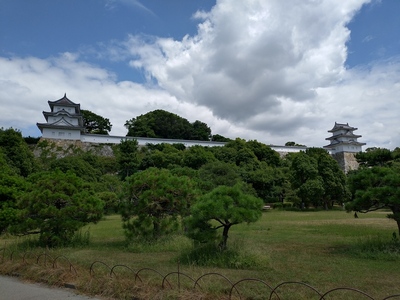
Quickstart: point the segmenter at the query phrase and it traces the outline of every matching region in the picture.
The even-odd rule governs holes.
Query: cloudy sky
[[[324,146],[329,142],[325,140],[335,122],[346,123],[359,129],[355,132],[363,136],[358,140],[367,143],[367,147],[382,147],[391,149],[400,146],[400,11],[400,0],[190,0],[35,0],[0,0],[0,127],[20,129],[24,136],[41,136],[36,123],[45,121],[41,111],[49,111],[47,101],[59,100],[66,93],[68,98],[83,108],[110,119],[113,126],[111,135],[125,135],[127,131],[123,124],[128,120],[156,109],[163,109],[179,115],[192,122],[199,120],[209,124],[213,133],[232,138],[254,139],[267,144],[282,145],[289,141],[316,147]]]

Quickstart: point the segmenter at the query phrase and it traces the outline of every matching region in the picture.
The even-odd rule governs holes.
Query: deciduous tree
[[[281,161],[279,153],[274,150],[273,150],[268,146],[255,140],[251,140],[246,143],[246,146],[250,148],[260,162],[265,162],[270,166],[276,167],[280,165]]]
[[[345,202],[349,199],[349,192],[347,186],[345,175],[337,163],[324,149],[316,148],[310,148],[304,152],[296,153],[290,156],[290,167],[291,175],[290,179],[293,188],[303,205],[307,206],[311,204],[316,207],[322,206],[326,209],[330,208],[334,202],[341,204]]]
[[[183,152],[182,165],[185,166],[195,169],[199,169],[203,165],[216,160],[212,152],[207,149],[207,148],[200,146],[195,145],[189,148]]]
[[[108,135],[111,130],[112,126],[112,125],[108,119],[94,113],[88,110],[81,110],[82,115],[83,115],[85,130],[87,133],[94,134],[101,134]]]
[[[264,202],[275,202],[282,201],[284,191],[285,177],[281,169],[277,167],[272,167],[267,164],[263,162],[258,169],[251,171],[246,174],[246,182],[252,185],[257,194],[259,198],[263,199]]]
[[[191,124],[192,126],[192,132],[190,138],[190,140],[194,140],[209,141],[211,138],[211,130],[209,126],[205,123],[198,120],[197,120]]]
[[[356,158],[359,163],[360,163],[361,167],[382,166],[393,159],[391,151],[389,149],[381,148],[368,148],[365,152],[361,152],[356,154]]]
[[[174,145],[164,144],[160,144],[158,145],[153,145],[147,149],[142,152],[143,157],[140,162],[139,169],[144,170],[151,167],[162,168],[167,168],[169,169],[181,165],[181,162],[183,154],[182,150],[178,150],[177,147],[178,144]]]
[[[219,134],[214,134],[216,135],[212,135],[211,140],[217,142],[228,142],[232,140],[229,138],[227,138]]]
[[[139,116],[130,120],[126,121],[125,126],[128,130],[127,136],[142,137],[166,138],[169,139],[189,139],[192,131],[192,127],[189,121],[175,114],[168,112],[164,110],[156,110],[143,115]]]
[[[25,191],[26,187],[25,179],[21,176],[17,175],[15,169],[12,169],[7,163],[5,156],[2,152],[0,147],[0,234],[4,231],[10,226],[15,224],[18,222],[18,218],[17,201],[18,197]]]
[[[21,132],[12,128],[6,129],[0,128],[0,147],[4,153],[7,164],[11,167],[14,168],[17,173],[25,177],[34,172],[36,168],[36,162],[32,152],[24,140],[22,136]]]
[[[158,138],[175,139],[198,140],[203,140],[207,141],[210,140],[211,134],[211,130],[206,123],[196,120],[195,122],[191,123],[186,119],[175,114],[164,110],[155,110],[126,121],[125,126],[128,130],[127,136]]]

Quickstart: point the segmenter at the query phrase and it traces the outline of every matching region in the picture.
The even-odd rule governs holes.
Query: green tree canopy
[[[50,166],[50,170],[60,169],[61,171],[65,173],[68,171],[70,171],[80,177],[86,181],[94,182],[98,180],[101,175],[100,169],[94,164],[92,160],[88,161],[84,158],[92,155],[90,154],[84,154],[80,155],[68,156],[61,158],[57,159],[51,162]]]
[[[157,145],[149,145],[141,152],[142,156],[139,167],[140,170],[144,170],[151,167],[163,168],[167,168],[169,169],[178,166],[180,166],[183,154],[182,150],[178,150],[180,144],[176,144],[172,145],[168,144],[161,144]]]
[[[158,138],[175,139],[198,140],[210,140],[211,134],[211,129],[204,123],[197,120],[193,123],[191,123],[186,119],[175,114],[164,110],[156,110],[126,121],[125,126],[128,130],[127,136]]]
[[[399,235],[400,235],[400,163],[395,163],[390,166],[376,166],[368,168],[362,168],[349,174],[349,182],[350,190],[353,196],[352,201],[346,204],[346,210],[364,213],[385,208],[390,209],[392,213],[388,215],[388,217],[394,219],[397,223]]]
[[[138,148],[138,144],[137,140],[132,140],[124,139],[126,140],[121,140],[121,142],[115,150],[115,154],[118,166],[118,172],[121,178],[124,179],[129,176],[135,173],[138,169],[139,165]]]
[[[121,213],[126,236],[129,240],[138,236],[149,239],[156,239],[162,236],[170,233],[178,229],[180,222],[180,217],[187,215],[191,204],[196,195],[195,185],[188,177],[173,175],[169,170],[165,169],[150,168],[144,171],[139,172],[127,178],[125,189],[125,198],[122,206]]]
[[[25,179],[21,176],[17,175],[15,169],[12,169],[7,163],[5,156],[2,152],[0,147],[0,234],[7,229],[11,225],[15,225],[18,221],[18,210],[16,209],[18,197],[25,191],[26,187]]]
[[[191,124],[192,128],[191,137],[190,135],[190,140],[196,140],[207,141],[211,139],[211,130],[209,126],[205,123],[198,120],[195,121],[195,122]]]
[[[32,152],[24,140],[21,133],[19,131],[12,128],[6,129],[0,128],[0,148],[5,156],[6,161],[8,165],[12,168],[14,168],[17,173],[25,177],[34,172],[37,167],[35,159]]]
[[[90,222],[96,222],[101,219],[103,211],[103,203],[95,194],[90,185],[86,183],[74,174],[69,172],[64,173],[59,170],[49,172],[42,172],[36,173],[28,177],[28,181],[31,185],[26,192],[18,199],[17,207],[19,210],[19,218],[18,223],[11,226],[9,231],[15,234],[39,234],[39,241],[41,245],[50,247],[66,245],[70,242],[75,232],[80,228]]]
[[[256,192],[258,197],[262,199],[265,202],[281,202],[284,196],[284,190],[285,180],[286,180],[281,168],[268,166],[264,161],[258,169],[247,172],[244,180],[252,186]]]
[[[306,145],[299,144],[295,143],[297,142],[291,141],[289,141],[285,143],[285,146],[304,146]]]
[[[340,204],[346,202],[349,198],[349,192],[347,188],[346,177],[336,161],[323,149],[317,148],[310,148],[303,152],[295,153],[289,156],[290,162],[290,180],[293,189],[301,201],[302,205],[307,206],[312,205],[316,207],[322,206],[326,209],[332,206],[334,201]]]
[[[198,179],[200,188],[204,191],[209,192],[215,188],[222,185],[229,186],[233,186],[241,181],[238,167],[236,165],[223,162],[217,160],[206,164],[201,167],[198,172]]]
[[[204,147],[195,145],[195,146],[190,147],[182,153],[183,155],[182,161],[182,165],[185,166],[195,169],[198,169],[205,164],[216,160],[212,152],[208,149]]]
[[[87,133],[94,134],[101,134],[108,135],[111,130],[112,126],[112,125],[108,119],[94,113],[88,110],[81,110],[82,115],[83,115],[85,130]]]
[[[211,140],[217,142],[228,142],[232,140],[230,139],[218,134],[214,134],[216,135],[212,135]]]
[[[389,149],[381,148],[368,148],[365,152],[361,152],[356,154],[356,156],[355,156],[361,167],[382,166],[393,159],[391,151]]]
[[[260,162],[265,162],[270,166],[276,166],[276,167],[280,165],[281,161],[279,153],[274,150],[273,150],[268,146],[255,140],[251,140],[247,142],[246,141],[246,146],[252,150],[252,151]]]
[[[188,227],[187,235],[191,238],[203,242],[211,242],[216,236],[216,230],[222,227],[223,231],[219,246],[224,251],[227,247],[228,234],[231,226],[245,222],[249,223],[257,221],[262,215],[263,200],[243,192],[242,186],[238,184],[232,187],[224,186],[220,186],[199,198],[191,208],[191,216],[186,219],[186,223]]]
[[[227,163],[231,163],[236,165],[236,157],[237,151],[236,149],[232,147],[227,147],[226,145],[222,147],[212,147],[211,150],[216,158],[220,161]]]

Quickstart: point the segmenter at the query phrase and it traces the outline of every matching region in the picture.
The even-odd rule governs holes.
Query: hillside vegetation
[[[194,146],[186,149],[182,144],[149,145],[139,148],[136,141],[124,141],[113,147],[114,156],[103,156],[76,148],[69,149],[66,157],[58,157],[47,152],[36,158],[20,132],[12,129],[0,129],[0,228],[3,257],[7,247],[21,253],[28,249],[34,253],[49,249],[55,255],[66,255],[83,268],[97,259],[105,262],[128,264],[128,258],[134,254],[136,266],[148,266],[167,271],[176,267],[178,261],[195,274],[217,269],[220,273],[225,272],[235,280],[256,276],[276,285],[281,281],[305,281],[326,290],[346,283],[367,290],[372,281],[376,293],[381,296],[400,291],[393,282],[396,272],[394,266],[399,259],[400,203],[400,150],[372,149],[357,155],[360,165],[359,170],[344,174],[334,159],[323,149],[311,148],[304,152],[287,154],[284,158],[261,142],[236,139],[228,142],[222,147],[206,147]],[[15,265],[5,264],[3,272],[10,272]],[[29,273],[29,267],[20,270]]]

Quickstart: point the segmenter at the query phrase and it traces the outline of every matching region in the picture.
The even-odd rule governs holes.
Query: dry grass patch
[[[398,257],[391,261],[388,255],[372,258],[354,250],[356,246],[366,241],[380,239],[385,242],[390,241],[392,232],[396,230],[396,223],[386,218],[387,211],[360,215],[358,219],[343,211],[299,212],[267,211],[259,222],[250,225],[242,224],[233,227],[228,242],[228,246],[240,250],[257,263],[250,268],[197,266],[192,264],[183,265],[178,259],[181,254],[192,247],[192,243],[183,236],[178,236],[153,244],[125,244],[124,237],[119,216],[111,216],[95,225],[85,228],[90,234],[90,244],[86,246],[48,250],[15,246],[13,237],[1,237],[0,248],[7,247],[7,251],[0,252],[5,257],[0,265],[0,272],[4,274],[19,273],[32,280],[45,281],[51,284],[73,283],[82,292],[107,298],[124,299],[228,299],[231,284],[217,276],[204,276],[200,281],[200,287],[191,288],[191,280],[181,274],[179,283],[175,274],[166,277],[173,287],[167,285],[162,289],[162,275],[146,270],[141,272],[141,281],[136,278],[128,268],[136,272],[142,268],[155,269],[164,276],[179,271],[196,280],[207,273],[219,273],[234,283],[246,278],[253,278],[267,283],[273,287],[288,281],[300,281],[311,285],[322,292],[339,287],[348,286],[360,289],[374,297],[380,299],[400,292],[399,281]],[[243,283],[239,284],[241,293],[249,299],[262,299],[268,289],[259,282]],[[286,285],[280,289],[283,295],[280,299],[312,299],[308,290],[303,287]],[[37,262],[37,256],[45,252],[52,257],[63,255],[73,264],[77,271],[77,275],[69,269],[68,261],[60,258],[55,268],[44,264],[44,256]],[[94,261],[102,262],[94,266],[95,276],[88,271]],[[123,265],[127,267],[116,267],[110,277],[110,269],[116,265]],[[9,260],[11,250],[15,251],[13,261]],[[357,296],[345,294],[348,299],[358,299]],[[243,263],[244,255],[239,262]]]

